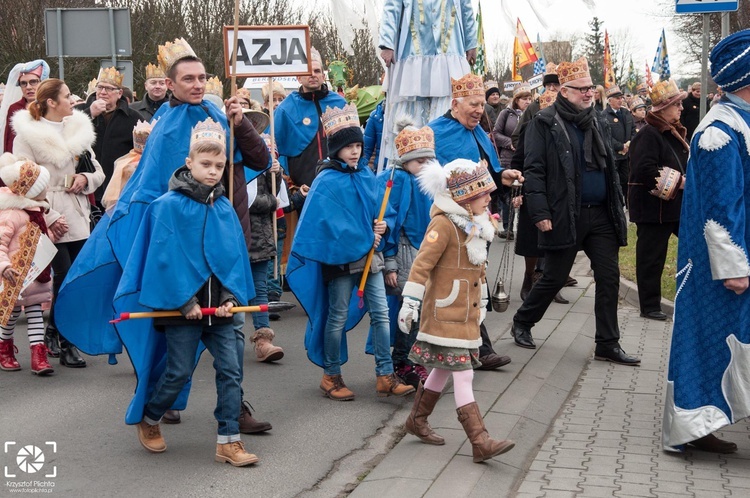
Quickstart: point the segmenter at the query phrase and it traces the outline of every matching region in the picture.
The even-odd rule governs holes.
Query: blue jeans
[[[337,277],[328,283],[329,307],[329,312],[324,334],[324,372],[328,375],[339,375],[341,371],[340,351],[343,330],[347,320],[350,301],[353,289],[358,287],[361,277],[361,273]],[[390,332],[384,280],[382,272],[369,275],[365,287],[364,298],[369,310],[371,327],[371,336],[376,366],[376,376],[393,374],[393,365],[390,353]]]
[[[166,366],[144,410],[144,415],[152,420],[158,421],[172,405],[189,379],[195,367],[195,355],[201,339],[214,359],[213,366],[216,372],[217,405],[214,414],[218,424],[218,435],[223,436],[239,435],[238,415],[241,409],[241,394],[240,390],[241,378],[240,370],[237,360],[236,337],[232,324],[206,326],[199,324],[193,325],[188,324],[177,326],[165,326],[167,350]]]
[[[267,295],[271,301],[279,300],[283,292],[281,284],[281,264],[284,239],[278,241],[277,246],[277,259],[268,260]],[[277,270],[278,278],[274,278],[274,263],[277,263],[278,271]]]
[[[268,261],[263,261],[259,262],[252,262],[250,263],[256,296],[250,301],[250,305],[259,305],[268,303],[267,285],[268,273]],[[265,327],[269,328],[269,321],[268,312],[257,312],[252,314],[252,319],[255,330]]]
[[[235,336],[236,350],[240,374],[240,383],[242,383],[244,376],[244,369],[243,365],[245,344],[245,336],[243,330],[245,322],[245,313],[235,313],[233,316],[233,329]],[[244,391],[240,385],[241,395],[241,399],[244,399]]]

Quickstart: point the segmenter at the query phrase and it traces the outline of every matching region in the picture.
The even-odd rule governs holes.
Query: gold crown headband
[[[341,108],[333,107],[335,108],[327,107],[321,118],[323,123],[325,134],[329,136],[345,128],[352,127],[359,127],[359,118],[356,105],[352,104],[348,104]]]
[[[221,145],[225,150],[226,146],[226,134],[224,129],[221,124],[214,121],[210,118],[207,118],[206,120],[197,124],[193,127],[191,132],[190,149],[192,150],[196,145],[204,143],[216,143]]]
[[[482,80],[480,76],[469,73],[458,80],[451,78],[452,92],[452,98],[456,99],[464,97],[480,95],[484,97],[485,92]]]

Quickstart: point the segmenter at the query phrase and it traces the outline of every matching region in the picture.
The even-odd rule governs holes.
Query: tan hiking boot
[[[241,440],[224,444],[217,444],[215,459],[218,462],[225,462],[237,467],[247,466],[257,463],[259,460],[255,454],[247,453],[245,450],[244,444]]]
[[[506,452],[510,450],[516,445],[512,440],[495,440],[491,438],[485,427],[481,413],[476,402],[472,402],[457,409],[458,419],[462,425],[467,436],[472,445],[473,459],[473,463],[479,463]]]
[[[403,383],[394,373],[387,375],[377,376],[376,392],[379,397],[384,397],[393,395],[396,396],[404,396],[415,392],[414,387]]]
[[[155,453],[160,453],[166,450],[166,444],[161,434],[159,424],[153,425],[148,424],[145,420],[142,420],[136,427],[139,440],[143,447],[150,452]]]
[[[345,385],[341,375],[332,375],[334,376],[324,375],[321,381],[320,388],[328,398],[335,400],[342,401],[354,400],[355,394]]]
[[[274,331],[266,326],[255,331],[253,338],[251,339],[254,344],[256,354],[258,362],[272,362],[282,359],[284,355],[283,349],[272,344],[272,341],[275,335]]]

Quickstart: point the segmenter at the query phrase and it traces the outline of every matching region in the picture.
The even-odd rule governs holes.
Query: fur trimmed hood
[[[432,218],[438,214],[445,214],[456,226],[469,235],[466,244],[467,253],[471,263],[476,265],[483,264],[487,259],[487,243],[492,242],[497,232],[497,226],[490,217],[489,211],[478,215],[470,216],[468,212],[454,201],[447,192],[439,192],[435,197],[431,213]]]
[[[49,204],[45,201],[39,201],[20,196],[12,193],[10,189],[6,187],[2,187],[0,190],[0,210],[17,209],[24,210],[34,208],[41,208],[43,212],[49,210]]]
[[[86,150],[90,150],[96,140],[96,136],[92,122],[86,114],[77,110],[73,110],[73,114],[63,119],[62,133],[44,121],[37,121],[32,118],[28,110],[23,110],[14,114],[11,122],[16,135],[26,142],[33,149],[35,156],[34,161],[41,165],[63,167],[67,165],[73,156],[77,156]]]

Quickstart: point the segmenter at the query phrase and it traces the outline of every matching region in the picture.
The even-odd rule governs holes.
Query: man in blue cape
[[[161,106],[154,118],[160,118],[151,133],[138,168],[126,185],[111,216],[105,215],[94,230],[69,272],[55,304],[56,323],[63,335],[73,337],[81,350],[88,354],[114,354],[122,352],[122,342],[128,347],[129,337],[108,323],[114,311],[113,300],[134,239],[148,204],[168,191],[168,182],[173,172],[184,163],[189,151],[190,131],[195,124],[210,117],[224,126],[229,137],[227,116],[235,122],[234,189],[233,204],[249,247],[249,219],[244,164],[256,171],[261,171],[270,166],[270,154],[265,143],[242,113],[241,107],[234,97],[228,101],[226,117],[217,107],[203,99],[206,81],[205,67],[183,39],[159,47],[159,60],[167,74],[168,87],[172,93],[169,104]],[[236,331],[239,326],[238,349],[244,349],[244,336],[240,333],[244,315],[236,314]],[[135,357],[131,350],[130,355],[137,373],[144,359]],[[182,410],[187,402],[185,395],[173,408]],[[229,167],[223,182],[228,183]],[[128,418],[127,423],[141,422]],[[133,340],[140,340],[137,333]],[[162,365],[154,367],[158,372]]]

